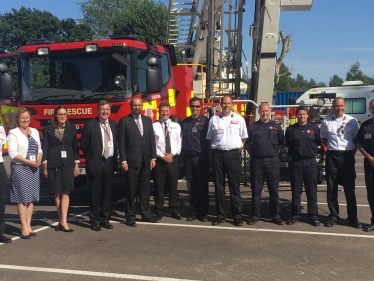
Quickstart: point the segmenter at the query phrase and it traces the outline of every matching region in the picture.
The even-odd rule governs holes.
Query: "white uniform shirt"
[[[4,160],[2,156],[3,148],[3,146],[6,142],[6,134],[3,126],[1,124],[0,127],[0,162],[4,162]]]
[[[356,147],[353,141],[359,129],[357,119],[351,116],[345,114],[341,117],[337,118],[334,113],[324,118],[321,125],[320,136],[327,139],[327,146],[328,150],[342,150],[340,151],[348,150],[352,150]]]
[[[181,151],[182,140],[181,135],[181,128],[179,124],[168,119],[167,121],[158,120],[157,122],[153,123],[153,128],[155,137],[156,147],[156,151],[157,157],[161,158],[164,157],[164,154],[166,150],[165,136],[164,131],[164,122],[168,123],[167,124],[169,137],[170,138],[171,154],[175,155],[179,155]]]
[[[112,147],[109,147],[109,156],[107,157],[112,157],[114,154],[114,149],[113,145],[114,145],[113,139],[113,135],[111,130],[110,127],[109,120],[108,118],[105,122],[100,118],[99,117],[102,140],[104,141],[104,134],[108,134],[109,131],[109,138],[110,138],[109,142],[111,142]],[[102,156],[104,156],[104,144],[103,142],[102,152]],[[104,126],[106,126],[106,130],[105,131]]]
[[[213,116],[210,120],[207,134],[206,138],[209,140],[212,140],[211,147],[213,149],[226,150],[239,149],[243,147],[242,139],[246,139],[248,136],[247,130],[244,118],[237,114],[233,113],[228,116],[224,116],[221,114]]]

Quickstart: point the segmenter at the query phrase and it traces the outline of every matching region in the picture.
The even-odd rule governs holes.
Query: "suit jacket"
[[[101,131],[101,127],[100,122],[98,117],[87,121],[84,126],[81,138],[80,147],[86,159],[86,164],[87,174],[90,176],[98,176],[101,172],[101,165],[102,157],[103,141]],[[114,154],[112,158],[114,170],[117,171],[118,166],[117,163],[118,147],[117,143],[118,137],[118,128],[116,122],[110,119],[108,119],[111,131],[113,136]]]
[[[119,124],[119,142],[120,158],[121,162],[126,161],[130,167],[138,167],[138,168],[142,166],[143,159],[147,168],[150,164],[150,159],[157,159],[156,150],[155,139],[153,131],[152,120],[148,116],[141,115],[142,124],[143,128],[143,137],[140,133],[132,114],[126,116],[121,118]]]
[[[42,161],[47,160],[47,168],[55,168],[63,166],[75,166],[75,160],[79,160],[78,148],[77,141],[77,135],[75,126],[71,125],[66,125],[64,131],[63,139],[61,141],[56,137],[53,125],[47,125],[43,130],[43,139],[42,143],[43,157]],[[61,155],[61,151],[66,151],[67,157],[62,159]]]

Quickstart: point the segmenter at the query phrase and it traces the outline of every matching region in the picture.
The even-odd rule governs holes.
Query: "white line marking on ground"
[[[0,268],[6,269],[19,270],[30,271],[34,271],[50,273],[71,274],[76,275],[80,275],[98,277],[115,278],[120,279],[143,280],[171,281],[183,280],[184,281],[193,281],[186,279],[180,279],[161,277],[157,277],[137,275],[124,274],[114,273],[110,273],[90,271],[73,270],[63,269],[52,268],[32,267],[24,266],[8,265],[0,264]]]
[[[207,226],[195,225],[175,224],[163,223],[159,223],[137,222],[137,224],[144,224],[156,226],[174,226],[192,228],[200,228],[215,229],[228,230],[245,231],[268,232],[282,233],[301,234],[312,235],[331,236],[346,237],[365,238],[369,238],[374,239],[374,235],[365,235],[351,234],[337,233],[315,232],[302,231],[284,230],[271,229],[251,228],[230,227],[214,226]]]

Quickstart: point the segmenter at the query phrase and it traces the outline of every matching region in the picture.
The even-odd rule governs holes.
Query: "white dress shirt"
[[[206,138],[212,141],[211,146],[212,149],[227,150],[239,149],[243,147],[242,139],[246,139],[248,136],[248,134],[244,118],[237,114],[233,113],[228,116],[224,116],[221,114],[213,116],[210,121]]]
[[[0,126],[0,163],[3,162],[4,162],[4,160],[2,156],[3,149],[3,145],[6,144],[6,134],[3,126],[1,124]]]
[[[27,153],[28,149],[28,140],[27,138],[20,129],[20,128],[17,127],[9,131],[7,138],[8,148],[8,153],[13,162],[17,164],[25,164],[23,163],[15,160],[14,157],[18,155],[23,156],[21,157],[26,158]],[[31,134],[32,138],[34,138],[38,145],[38,153],[42,152],[40,141],[39,133],[36,129],[29,127],[30,131],[31,129]]]
[[[100,122],[100,126],[101,130],[102,141],[104,141],[104,134],[108,134],[108,131],[110,136],[109,138],[112,143],[113,146],[114,145],[113,139],[113,135],[111,130],[110,128],[109,119],[108,119],[105,121],[104,121],[100,118],[99,117]],[[109,146],[109,156],[107,157],[112,157],[114,154],[114,147],[112,146],[111,149]],[[102,156],[104,156],[104,144],[103,142],[102,152]],[[105,131],[104,126],[105,125],[107,129],[107,131]]]
[[[153,128],[155,137],[156,147],[156,151],[157,157],[161,158],[164,157],[164,154],[166,150],[165,136],[164,131],[164,122],[168,123],[167,124],[169,137],[170,138],[171,154],[176,155],[180,155],[182,141],[181,134],[181,128],[179,124],[168,119],[167,121],[158,120],[157,122],[153,123]]]
[[[352,150],[356,147],[353,141],[359,129],[359,126],[356,118],[345,114],[342,117],[338,118],[333,114],[332,114],[323,119],[321,126],[320,135],[323,138],[327,139],[327,146],[328,150],[338,150],[342,151],[347,150]]]

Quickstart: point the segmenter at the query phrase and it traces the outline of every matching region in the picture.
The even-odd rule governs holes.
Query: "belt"
[[[315,157],[299,157],[295,158],[291,158],[293,159],[291,160],[295,162],[296,161],[301,161],[306,160],[315,159]]]
[[[236,151],[237,152],[240,150],[238,149],[225,150],[213,149],[213,153],[228,153]]]
[[[102,161],[104,161],[104,162],[110,159],[112,159],[112,157],[110,157],[106,158],[102,157]]]
[[[328,150],[327,152],[328,154],[339,155],[351,153],[353,153],[353,150]]]

